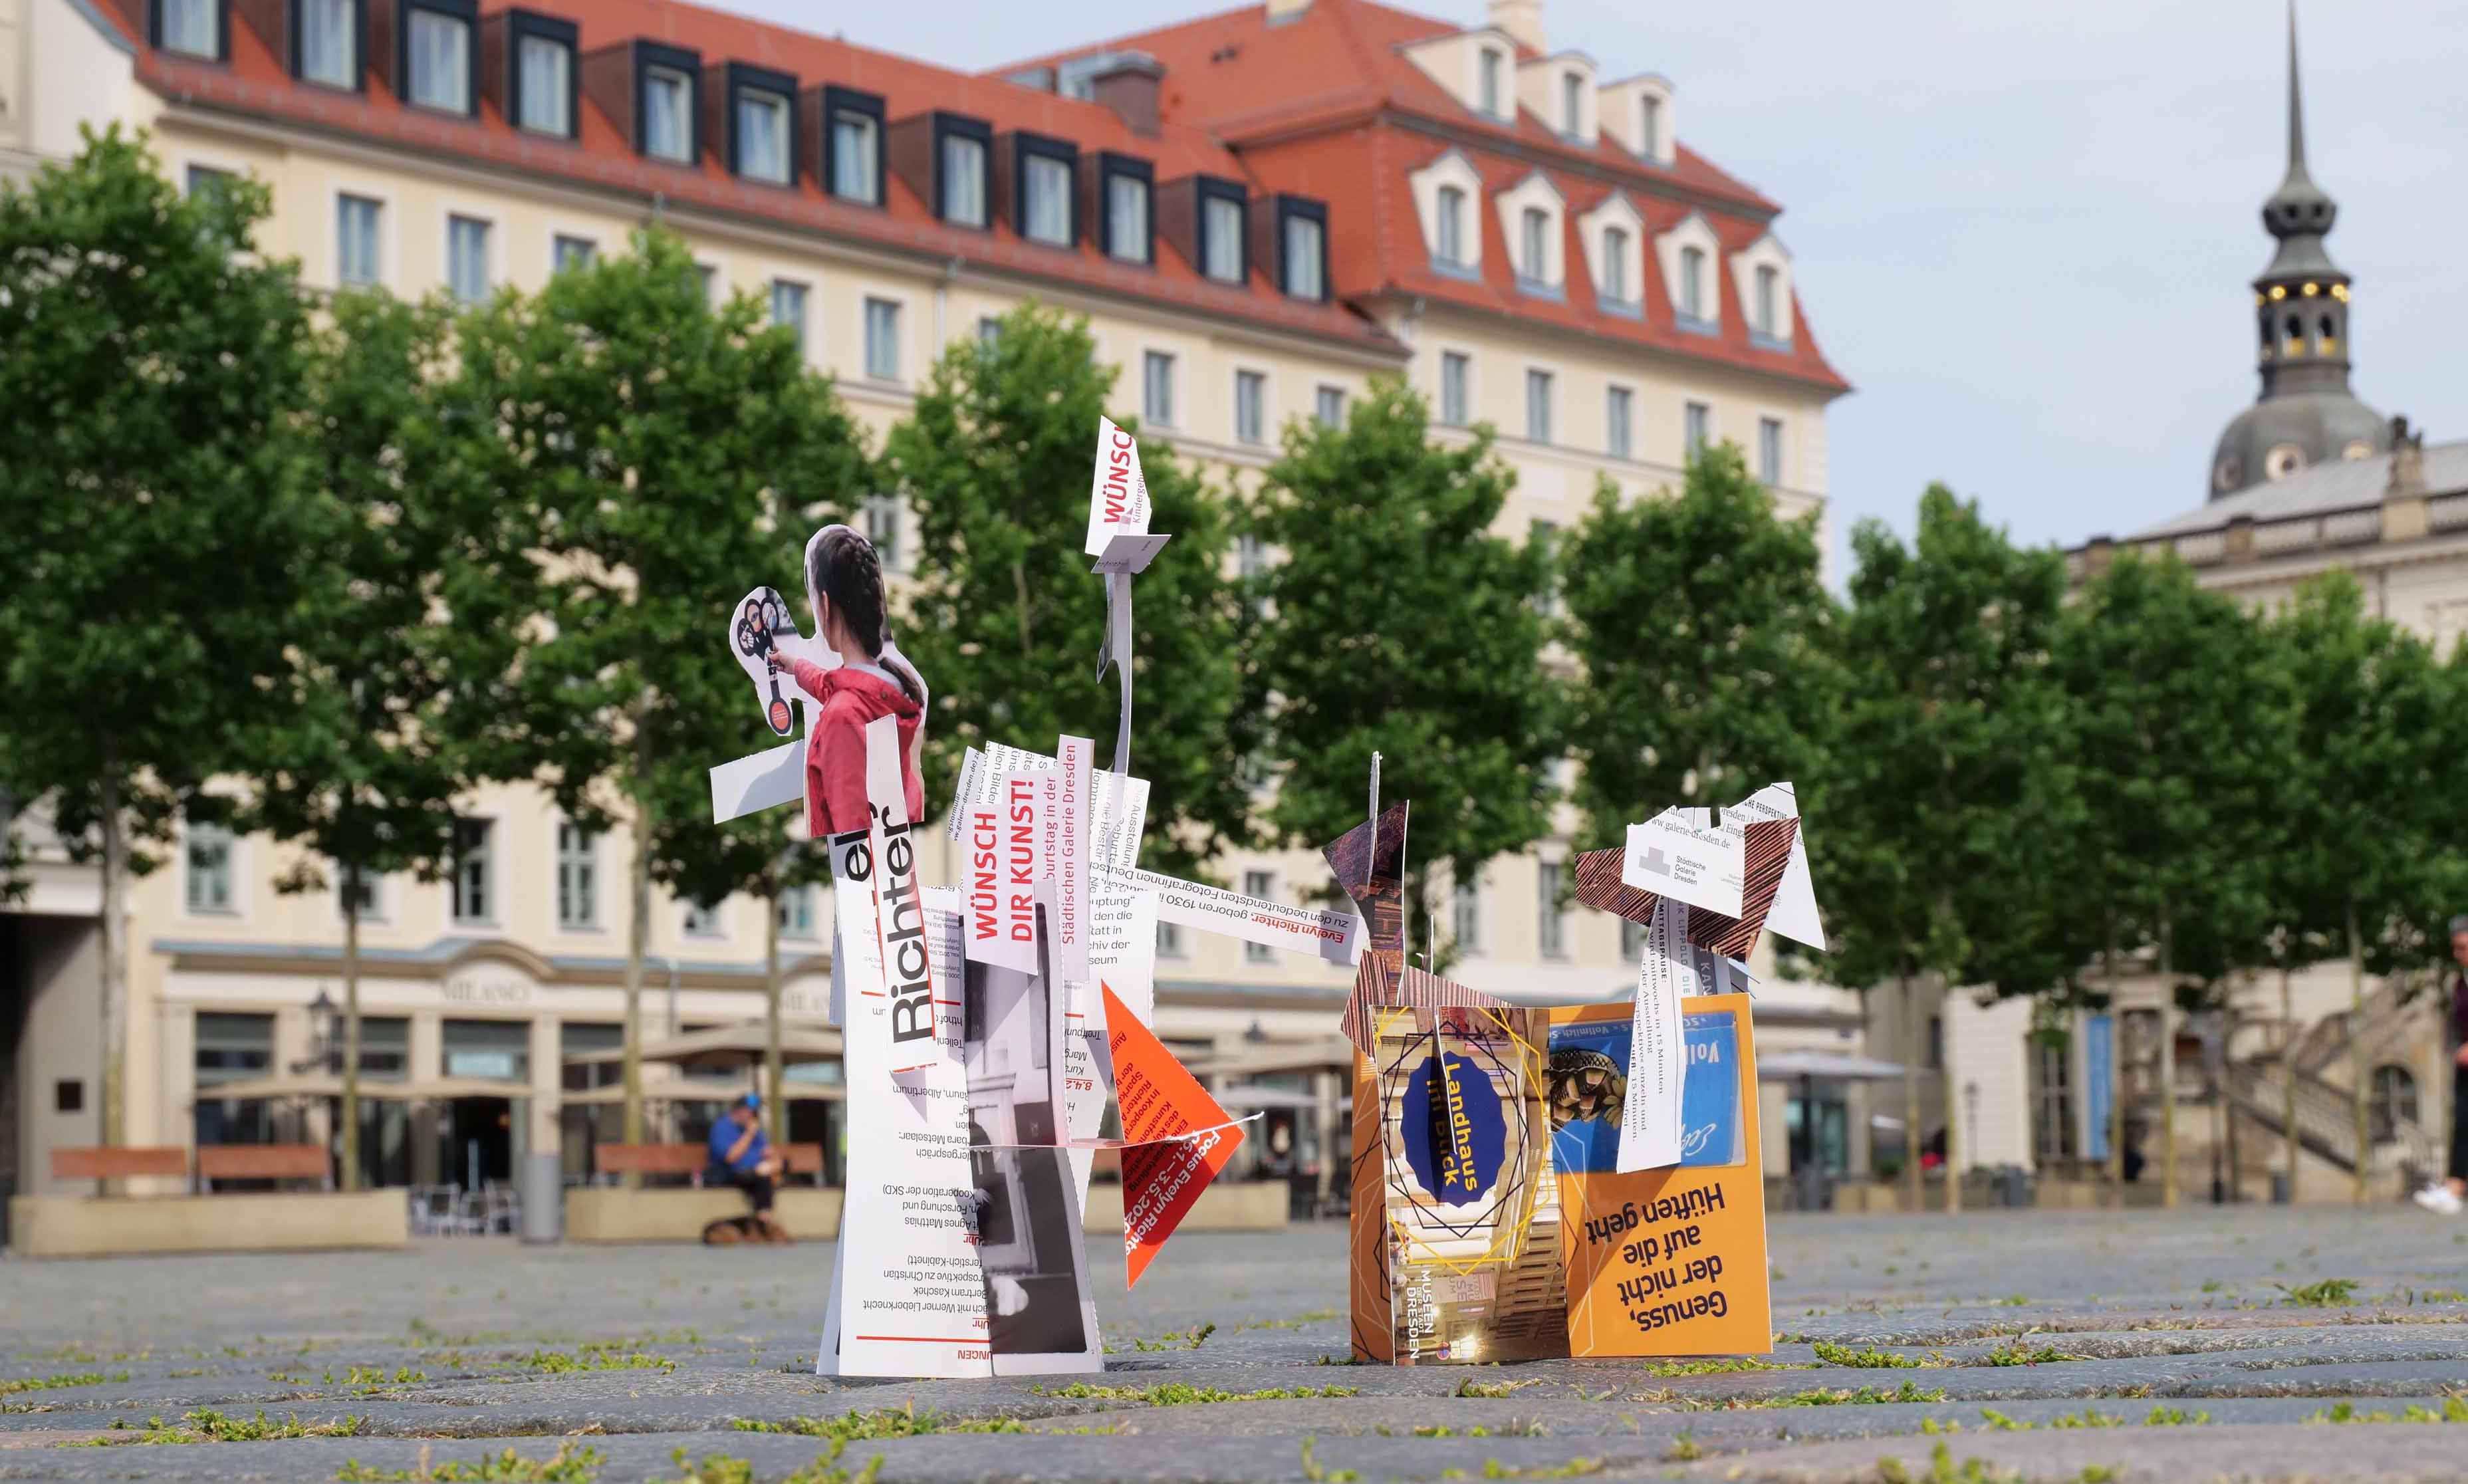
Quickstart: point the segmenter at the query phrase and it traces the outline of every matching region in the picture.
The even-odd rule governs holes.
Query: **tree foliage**
[[[926,675],[934,702],[926,729],[927,799],[944,799],[965,747],[996,742],[1050,753],[1063,733],[1092,737],[1100,760],[1110,759],[1120,713],[1115,678],[1096,673],[1107,618],[1105,588],[1083,551],[1098,422],[1116,383],[1083,320],[1031,304],[1003,317],[996,334],[954,343],[934,366],[911,414],[887,438],[884,468],[915,512],[915,575],[899,641]],[[1152,784],[1145,864],[1175,873],[1195,874],[1224,848],[1249,839],[1248,798],[1241,771],[1257,728],[1241,704],[1241,654],[1247,617],[1226,568],[1233,534],[1223,501],[1160,444],[1144,438],[1139,451],[1153,505],[1152,528],[1173,538],[1134,585],[1135,666],[1132,772]]]
[[[1251,681],[1251,709],[1269,718],[1271,754],[1282,768],[1268,814],[1281,842],[1317,847],[1365,819],[1370,758],[1383,755],[1383,798],[1412,800],[1408,895],[1425,917],[1433,866],[1461,880],[1496,856],[1520,851],[1551,831],[1552,765],[1561,754],[1564,679],[1544,669],[1545,620],[1538,608],[1549,586],[1550,559],[1542,543],[1494,534],[1512,482],[1485,432],[1455,447],[1431,443],[1424,400],[1400,381],[1383,379],[1354,404],[1341,427],[1295,422],[1257,493],[1254,529],[1278,554],[1258,586],[1268,609]]]
[[[1839,695],[1829,640],[1836,605],[1822,586],[1817,515],[1782,521],[1771,492],[1749,477],[1738,448],[1725,443],[1691,461],[1678,495],[1623,503],[1607,483],[1566,546],[1561,565],[1569,644],[1586,675],[1571,709],[1570,748],[1582,766],[1574,791],[1594,843],[1617,844],[1626,824],[1674,805],[1727,805],[1776,780],[1805,780],[1825,756]]]

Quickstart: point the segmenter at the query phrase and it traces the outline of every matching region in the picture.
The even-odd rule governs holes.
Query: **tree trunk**
[[[1946,1178],[1943,1206],[1949,1214],[1962,1210],[1961,1172],[1967,1153],[1962,1123],[1964,1105],[1960,1095],[1950,1037],[1940,1033],[1940,1079],[1947,1131],[1944,1170]],[[1945,1027],[1942,1007],[1939,1025]]]
[[[632,856],[629,868],[630,907],[628,955],[625,982],[625,1034],[622,1068],[623,1092],[622,1141],[629,1145],[643,1142],[641,1000],[651,917],[651,852],[653,822],[648,798],[649,739],[640,715],[635,719],[635,747],[638,778],[645,791],[638,793],[631,836]],[[623,1178],[627,1188],[640,1187],[640,1174],[629,1171]]]
[[[2295,1056],[2297,1040],[2293,1013],[2292,974],[2285,961],[2281,966],[2282,1049],[2280,1058],[2282,1078],[2282,1110],[2285,1162],[2290,1202],[2297,1201],[2299,1156],[2297,1123],[2297,1068]]]
[[[98,1005],[102,1041],[98,1100],[101,1144],[114,1148],[126,1143],[126,1124],[124,1098],[127,999],[127,951],[125,903],[127,863],[117,763],[109,743],[103,745],[99,787],[103,846],[101,895],[103,948]],[[118,1187],[115,1180],[102,1186],[106,1194]]]
[[[2366,1201],[2371,1150],[2367,1097],[2368,1093],[2363,1017],[2363,964],[2356,905],[2352,898],[2345,912],[2352,995],[2348,1030],[2355,1159],[2353,1167],[2352,1199],[2360,1206]]]
[[[782,1015],[782,978],[779,947],[779,895],[776,889],[766,896],[766,1039],[763,1086],[769,1138],[775,1145],[787,1142],[783,1084]]]
[[[2176,1208],[2180,1199],[2180,1173],[2178,1165],[2173,965],[2173,923],[2163,916],[2160,925],[2160,984],[2159,1035],[2160,1063],[2158,1080],[2160,1107],[2161,1207]]]
[[[341,1066],[341,1188],[348,1193],[362,1189],[359,1102],[362,1028],[359,991],[359,948],[362,873],[355,863],[344,869],[345,939],[343,964],[344,994],[344,1042]]]
[[[1903,1029],[1904,1052],[1903,1087],[1906,1209],[1915,1213],[1922,1209],[1924,1190],[1920,1167],[1921,1144],[1917,1070],[1923,1048],[1909,975],[1907,971],[1899,975],[1899,1001]],[[1803,1109],[1803,1116],[1810,1116],[1813,1110]]]
[[[2126,1103],[2123,1012],[2114,913],[2108,919],[2105,959],[2110,998],[2110,1086],[2108,1176],[2122,1203],[2125,1162]]]

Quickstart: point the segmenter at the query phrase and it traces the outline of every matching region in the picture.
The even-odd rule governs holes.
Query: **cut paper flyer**
[[[1726,813],[1723,824],[1714,824],[1711,810],[1674,808],[1628,829],[1621,879],[1625,885],[1733,918],[1741,916],[1746,837],[1739,822]]]
[[[1134,1286],[1197,1201],[1240,1148],[1245,1132],[1113,993],[1110,986],[1100,986],[1106,998],[1110,1047],[1125,1140],[1122,1163],[1127,1286]]]

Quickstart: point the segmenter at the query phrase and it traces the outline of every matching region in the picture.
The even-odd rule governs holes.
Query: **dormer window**
[[[1110,154],[1100,157],[1105,206],[1103,250],[1116,261],[1145,265],[1154,263],[1153,206],[1153,168],[1146,162]]]
[[[1520,255],[1517,269],[1521,277],[1537,283],[1547,283],[1547,248],[1550,217],[1547,212],[1540,208],[1529,207],[1522,212],[1520,221]]]
[[[1756,333],[1771,338],[1775,337],[1777,325],[1776,308],[1779,287],[1779,272],[1771,266],[1760,265],[1754,270],[1753,312],[1752,327]]]
[[[825,88],[827,175],[830,193],[837,198],[877,206],[883,204],[882,191],[884,136],[882,101],[879,96],[834,87]]]
[[[1196,182],[1200,204],[1199,264],[1203,275],[1221,283],[1242,285],[1247,281],[1247,201],[1242,187],[1231,182],[1202,177]]]
[[[1441,263],[1452,266],[1461,266],[1465,263],[1464,230],[1466,194],[1453,186],[1443,186],[1438,190],[1436,201],[1436,256]]]
[[[1663,104],[1660,99],[1649,95],[1639,99],[1641,155],[1649,160],[1659,160],[1662,155]]]
[[[1051,246],[1072,247],[1077,240],[1075,217],[1078,158],[1076,148],[1066,142],[1021,133],[1013,136],[1012,148],[1016,152],[1017,200],[1013,227],[1023,239]]]
[[[152,0],[153,44],[163,50],[206,60],[219,60],[227,57],[227,24],[224,0]]]
[[[1495,117],[1505,117],[1502,100],[1503,57],[1498,51],[1485,47],[1479,54],[1478,64],[1479,80],[1478,95],[1482,111]]]
[[[1681,316],[1702,322],[1709,318],[1705,310],[1705,253],[1698,247],[1690,246],[1681,249],[1679,292],[1679,312]]]
[[[700,82],[698,55],[693,52],[638,41],[638,148],[645,156],[674,164],[690,166],[697,163],[701,149],[697,126]]]
[[[1327,273],[1326,210],[1321,203],[1283,196],[1279,201],[1280,284],[1288,297],[1320,302],[1326,298]]]
[[[357,0],[295,0],[296,39],[294,46],[295,72],[302,80],[340,89],[357,90],[361,80],[360,6]]]
[[[518,11],[508,12],[512,57],[508,80],[511,101],[509,111],[517,126],[527,132],[565,139],[577,137],[577,73],[575,60],[578,31],[573,22]]]
[[[1581,74],[1571,71],[1562,75],[1563,130],[1573,137],[1582,133],[1584,79]]]
[[[948,224],[983,230],[991,221],[988,160],[992,145],[991,127],[978,121],[940,113],[936,117],[936,198],[938,215]]]
[[[413,0],[403,10],[403,96],[415,106],[469,116],[474,110],[477,78],[477,54],[472,40],[476,23],[476,0]]]
[[[1636,295],[1628,281],[1630,236],[1623,228],[1605,228],[1602,243],[1602,271],[1598,296],[1618,303],[1632,303]]]
[[[730,104],[728,148],[732,171],[743,178],[782,186],[793,184],[797,174],[793,122],[797,81],[789,75],[732,62],[725,71]]]

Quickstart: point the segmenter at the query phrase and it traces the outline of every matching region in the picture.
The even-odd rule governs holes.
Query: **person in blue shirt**
[[[751,1221],[766,1241],[785,1242],[789,1239],[772,1212],[777,1179],[785,1165],[780,1153],[771,1148],[760,1126],[760,1096],[751,1092],[734,1104],[728,1114],[713,1124],[708,1142],[711,1166],[707,1182],[732,1184],[746,1194],[752,1208]]]

